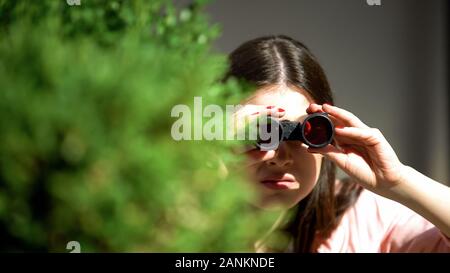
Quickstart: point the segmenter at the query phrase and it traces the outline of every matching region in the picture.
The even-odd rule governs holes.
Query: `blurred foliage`
[[[263,216],[251,209],[247,202],[251,195],[242,176],[237,171],[225,176],[220,159],[226,164],[239,164],[239,159],[221,141],[173,141],[170,131],[174,119],[169,114],[175,104],[193,104],[193,96],[202,96],[206,102],[226,103],[221,94],[232,94],[228,98],[238,99],[242,91],[233,79],[224,84],[219,81],[226,68],[226,57],[211,52],[210,44],[219,33],[218,26],[211,25],[203,11],[205,1],[194,1],[185,7],[177,7],[169,1],[160,0],[144,1],[93,1],[81,0],[81,6],[69,6],[66,1],[0,0],[0,251],[38,251],[67,252],[66,245],[69,241],[80,241],[82,252],[104,251],[108,252],[251,251],[255,239],[266,231],[274,216],[267,213]]]

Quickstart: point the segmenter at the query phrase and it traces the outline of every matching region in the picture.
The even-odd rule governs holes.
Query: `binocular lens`
[[[259,136],[257,142],[257,146],[264,150],[272,150],[277,149],[280,142],[283,141],[301,141],[307,145],[314,148],[321,148],[326,146],[331,143],[334,135],[334,125],[326,113],[315,113],[306,117],[303,123],[285,120],[279,121],[270,117],[268,123],[259,124],[260,129],[264,128],[264,132],[259,131]]]
[[[332,127],[329,120],[321,116],[316,116],[307,120],[304,124],[304,132],[303,132],[305,140],[310,143],[316,145],[322,145],[328,142],[332,136]]]

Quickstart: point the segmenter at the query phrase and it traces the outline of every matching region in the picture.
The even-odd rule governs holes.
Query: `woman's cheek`
[[[294,166],[293,171],[297,177],[297,180],[303,185],[303,189],[307,188],[308,189],[313,187],[317,181],[320,174],[321,164],[323,156],[319,154],[312,154],[307,152],[305,153],[299,153],[295,158],[294,162],[295,162]]]
[[[320,163],[323,156],[320,154],[314,154],[310,153],[305,149],[297,149],[296,152],[292,153],[293,154],[295,169],[297,169],[303,172],[316,170],[319,166],[320,169]]]

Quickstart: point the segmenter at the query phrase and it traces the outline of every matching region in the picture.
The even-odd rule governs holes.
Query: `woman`
[[[262,151],[256,147],[247,151],[249,179],[259,195],[255,205],[266,210],[275,207],[290,211],[291,217],[277,226],[288,234],[291,242],[287,251],[302,252],[450,252],[450,189],[439,183],[402,164],[389,144],[378,129],[370,128],[350,112],[333,105],[333,97],[325,75],[315,58],[303,44],[285,36],[272,36],[255,39],[245,43],[231,53],[229,77],[235,77],[254,84],[258,87],[245,102],[245,106],[235,115],[241,118],[257,117],[261,115],[270,115],[282,119],[301,121],[310,113],[327,112],[336,126],[333,143],[321,149],[308,148],[299,141],[282,142],[276,150]],[[336,165],[350,176],[344,181],[335,181]],[[257,247],[259,251],[274,251],[263,240]]]

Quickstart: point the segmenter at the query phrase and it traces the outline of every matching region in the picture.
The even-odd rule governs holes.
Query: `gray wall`
[[[447,0],[422,1],[404,0],[381,0],[381,6],[369,6],[365,0],[284,0],[280,1],[268,0],[217,0],[208,6],[211,21],[222,24],[222,37],[217,41],[216,49],[224,53],[228,53],[245,41],[262,35],[275,34],[286,34],[305,43],[318,58],[328,76],[336,97],[336,104],[353,112],[370,126],[379,128],[394,148],[402,161],[434,179],[449,184],[449,158],[448,131],[449,118],[447,70],[448,51],[447,36]]]

